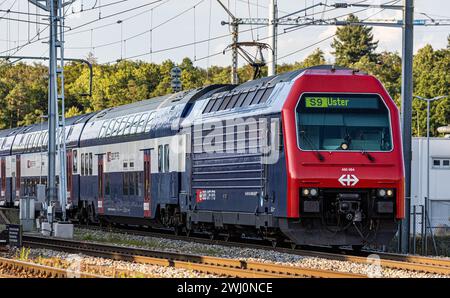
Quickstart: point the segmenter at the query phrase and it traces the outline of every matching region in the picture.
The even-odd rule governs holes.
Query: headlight
[[[316,188],[312,188],[311,190],[310,188],[310,195],[313,196],[317,196],[318,194],[318,190]]]
[[[381,197],[385,197],[386,195],[386,190],[384,189],[379,189],[378,192],[378,196]]]
[[[308,196],[310,192],[309,189],[305,188],[305,190],[304,188],[302,192],[304,196]]]
[[[386,192],[386,193],[388,197],[392,197],[394,193],[395,192],[391,189],[388,189]]]

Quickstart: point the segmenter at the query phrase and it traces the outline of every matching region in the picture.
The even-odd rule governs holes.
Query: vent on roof
[[[273,90],[274,86],[264,86],[262,87],[254,87],[250,89],[243,90],[239,90],[234,92],[228,92],[222,93],[217,96],[211,98],[203,111],[203,114],[243,107],[261,104],[266,102]]]

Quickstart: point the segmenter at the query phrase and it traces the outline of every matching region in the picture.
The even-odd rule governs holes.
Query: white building
[[[450,227],[450,138],[430,138],[430,196],[429,207],[431,227],[441,227],[445,226]],[[427,140],[424,136],[419,138],[413,138],[412,147],[412,166],[411,189],[411,205],[424,205],[425,198],[427,195]],[[419,206],[416,210],[420,210]]]

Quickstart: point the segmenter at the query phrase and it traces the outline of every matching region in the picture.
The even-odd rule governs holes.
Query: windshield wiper
[[[306,131],[302,130],[301,133],[303,138],[307,141],[310,148],[316,155],[319,160],[320,161],[324,161],[325,159],[321,153],[316,149],[314,149],[314,145],[313,145],[311,140],[307,134],[306,135]]]
[[[368,158],[369,161],[374,162],[375,160],[375,159],[371,154],[364,150],[361,152],[361,153]]]

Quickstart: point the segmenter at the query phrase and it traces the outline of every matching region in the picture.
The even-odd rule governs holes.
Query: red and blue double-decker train
[[[74,221],[99,221],[168,228],[178,231],[258,237],[276,241],[287,241],[297,244],[324,245],[363,245],[369,243],[387,244],[397,231],[397,224],[404,216],[404,172],[398,108],[379,81],[372,76],[349,69],[338,69],[328,66],[320,66],[263,78],[238,85],[214,85],[146,100],[67,119],[65,136],[58,135],[60,142],[65,140],[67,148],[67,190],[68,204],[64,206]],[[21,196],[36,196],[37,184],[46,183],[48,134],[45,123],[0,131],[0,206],[17,206]]]

